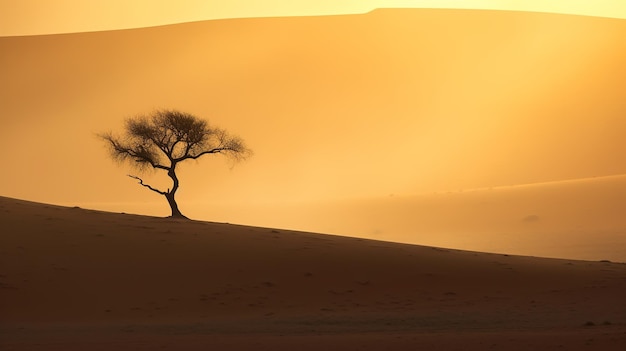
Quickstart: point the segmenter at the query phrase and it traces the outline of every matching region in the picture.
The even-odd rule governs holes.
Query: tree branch
[[[162,169],[169,171],[172,168],[164,166],[157,164],[156,164],[152,166],[155,168]]]
[[[151,162],[153,161],[142,159],[135,159],[135,162],[140,163],[149,163],[151,167],[155,168],[156,169],[161,169],[169,171],[170,169],[170,167],[165,166],[155,163]]]
[[[196,155],[193,155],[187,154],[182,157],[181,156],[178,160],[177,158],[176,161],[181,161],[187,159],[196,159],[206,154],[210,154],[219,153],[223,151],[234,151],[230,148],[226,147],[217,147],[219,148],[215,148],[208,150],[204,151]]]
[[[167,192],[161,191],[157,189],[156,189],[151,186],[147,184],[144,184],[142,179],[136,176],[131,175],[127,175],[127,176],[138,180],[140,185],[141,185],[148,188],[153,191],[158,193],[162,195],[165,195],[169,193]]]
[[[110,134],[103,134],[99,136],[110,144],[111,153],[114,158],[124,160],[128,158],[134,159],[137,163],[148,163],[153,164],[154,162],[153,158],[148,148],[143,145],[132,146],[124,144],[122,141],[114,137]]]

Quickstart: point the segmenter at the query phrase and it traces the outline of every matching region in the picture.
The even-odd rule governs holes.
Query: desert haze
[[[626,309],[622,299],[626,290],[626,265],[618,263],[549,259],[463,251],[336,236],[219,223],[188,221],[95,211],[36,203],[1,197],[0,216],[3,232],[0,238],[0,347],[4,350],[209,350],[318,350],[327,348],[347,350],[402,350],[415,349],[482,350],[487,349],[510,350],[562,349],[571,350],[623,350],[626,345]]]

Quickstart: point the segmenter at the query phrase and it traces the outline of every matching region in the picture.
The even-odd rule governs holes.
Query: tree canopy
[[[175,198],[175,194],[179,186],[179,181],[175,172],[177,164],[185,160],[196,159],[208,154],[221,154],[238,161],[251,155],[251,150],[246,147],[244,142],[241,138],[229,135],[225,130],[210,126],[207,121],[201,119],[191,114],[175,110],[158,110],[148,115],[142,115],[126,120],[125,131],[121,137],[109,132],[98,135],[108,144],[112,158],[121,162],[128,161],[137,168],[150,168],[164,170],[173,181],[172,188],[165,191],[153,187],[135,175],[128,175],[138,180],[140,185],[166,197],[172,210],[172,217],[186,218],[179,210]]]

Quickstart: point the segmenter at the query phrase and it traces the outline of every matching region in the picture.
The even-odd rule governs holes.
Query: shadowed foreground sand
[[[623,350],[626,346],[626,264],[561,260],[489,254],[217,223],[182,221],[46,205],[0,197],[0,350],[293,350],[318,350],[326,348],[346,350],[417,349],[476,350],[492,349],[509,350],[563,349],[572,350]]]

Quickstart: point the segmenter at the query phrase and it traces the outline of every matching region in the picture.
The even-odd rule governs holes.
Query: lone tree
[[[140,177],[133,175],[128,176],[138,180],[139,184],[161,195],[165,196],[171,208],[171,218],[187,218],[180,212],[175,197],[177,191],[179,187],[179,180],[176,174],[176,168],[179,163],[186,160],[197,159],[208,154],[223,154],[235,160],[242,160],[252,153],[239,137],[230,136],[226,131],[218,128],[210,127],[207,122],[191,114],[173,110],[158,110],[148,115],[142,115],[126,120],[125,132],[122,137],[115,136],[110,132],[97,135],[108,144],[113,159],[121,161],[130,161],[138,170],[148,168],[166,171],[173,183],[171,189],[163,191],[145,183]]]

